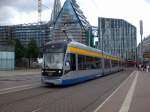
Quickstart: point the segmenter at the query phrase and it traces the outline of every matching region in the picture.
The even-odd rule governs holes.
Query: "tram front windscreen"
[[[55,44],[57,43],[53,44],[50,44],[45,47],[45,51],[43,56],[44,60],[44,68],[53,69],[62,69],[63,65],[64,56],[66,49],[66,44],[62,43],[64,44],[60,43]]]

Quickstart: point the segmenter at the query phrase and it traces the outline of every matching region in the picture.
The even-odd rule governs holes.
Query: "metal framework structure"
[[[61,4],[60,0],[55,0],[54,2],[53,9],[51,15],[51,17],[50,22],[53,23],[57,17],[61,9]]]
[[[38,0],[38,23],[41,23],[41,19],[42,9],[42,0]]]
[[[66,39],[66,36],[63,31],[64,31],[65,28],[67,32],[69,36],[69,37],[78,42],[80,42],[84,44],[89,45],[88,40],[89,42],[89,35],[88,37],[89,33],[89,29],[90,25],[80,8],[76,1],[77,0],[66,0],[58,15],[54,21],[54,25],[52,33],[54,34],[52,36],[54,40],[62,40]]]

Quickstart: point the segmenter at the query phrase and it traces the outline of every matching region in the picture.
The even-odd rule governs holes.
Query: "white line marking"
[[[128,92],[128,94],[127,94],[125,99],[123,103],[119,112],[128,112],[132,101],[135,89],[138,77],[139,73],[138,75],[138,71],[136,74],[136,77],[135,77],[133,82]]]
[[[37,112],[41,110],[39,107],[38,109],[31,111],[33,112]]]
[[[14,92],[20,91],[33,88],[38,87],[42,84],[41,83],[37,83],[35,84],[31,84],[19,86],[17,86],[9,88],[0,89],[0,95],[3,94]]]
[[[105,101],[94,110],[94,112],[98,112],[107,101],[120,89],[129,79],[131,77],[134,75],[135,71],[133,71],[129,77],[123,82],[122,82],[118,88],[108,97]]]

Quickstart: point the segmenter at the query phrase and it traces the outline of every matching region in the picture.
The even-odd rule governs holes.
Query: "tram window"
[[[78,55],[78,69],[81,70],[85,70],[86,69],[85,56],[83,55]]]
[[[76,63],[75,54],[70,54],[70,62],[71,70],[76,70]]]
[[[94,69],[94,67],[92,57],[86,56],[86,69]]]
[[[106,59],[104,60],[105,64],[105,68],[110,68],[110,60],[108,59]]]
[[[93,57],[87,56],[86,57],[86,68],[89,69],[97,69],[101,67],[101,62],[100,58]]]
[[[64,43],[52,43],[54,44],[49,44],[45,46],[45,52],[65,52],[66,48],[66,44]]]
[[[79,70],[87,70],[94,69],[98,69],[102,67],[102,63],[100,58],[92,57],[90,56],[78,55],[78,66]]]
[[[118,65],[118,61],[112,60],[112,67],[117,67]]]
[[[72,54],[68,53],[67,56],[66,60],[66,64],[69,63],[70,69],[71,70],[76,70],[76,63],[75,54],[70,53]]]
[[[100,68],[102,68],[102,65],[101,58],[94,58],[96,59],[96,63],[97,69]]]

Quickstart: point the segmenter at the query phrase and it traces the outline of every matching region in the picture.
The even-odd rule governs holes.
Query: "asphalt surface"
[[[149,87],[150,79],[150,72],[140,71],[135,70],[114,92],[97,107],[94,112],[149,112],[150,110],[150,105],[149,107],[150,101],[150,91]]]
[[[66,87],[45,86],[42,84],[36,87],[15,91],[11,91],[7,93],[1,94],[0,95],[0,112],[91,112],[95,110],[115,89],[130,75],[132,71],[128,70],[130,71],[125,71],[116,73],[114,74],[99,78],[99,79],[89,81],[75,85],[70,86]],[[34,78],[32,79],[33,75],[30,76],[31,80],[28,82],[32,81],[30,82],[39,82],[40,78],[38,75]],[[23,79],[20,75],[18,79]],[[37,79],[36,81],[34,80]],[[2,82],[1,80],[0,83]],[[22,81],[25,82],[27,81]]]
[[[0,90],[4,89],[9,88],[27,85],[32,85],[32,84],[34,85],[38,83],[40,83],[40,76],[41,78],[40,73],[41,71],[38,69],[33,69],[29,70],[23,70],[7,71],[0,71]]]
[[[40,83],[40,76],[41,78],[40,74],[38,75],[27,75],[13,76],[0,76],[0,89],[7,88],[16,87],[17,86],[30,85]]]

